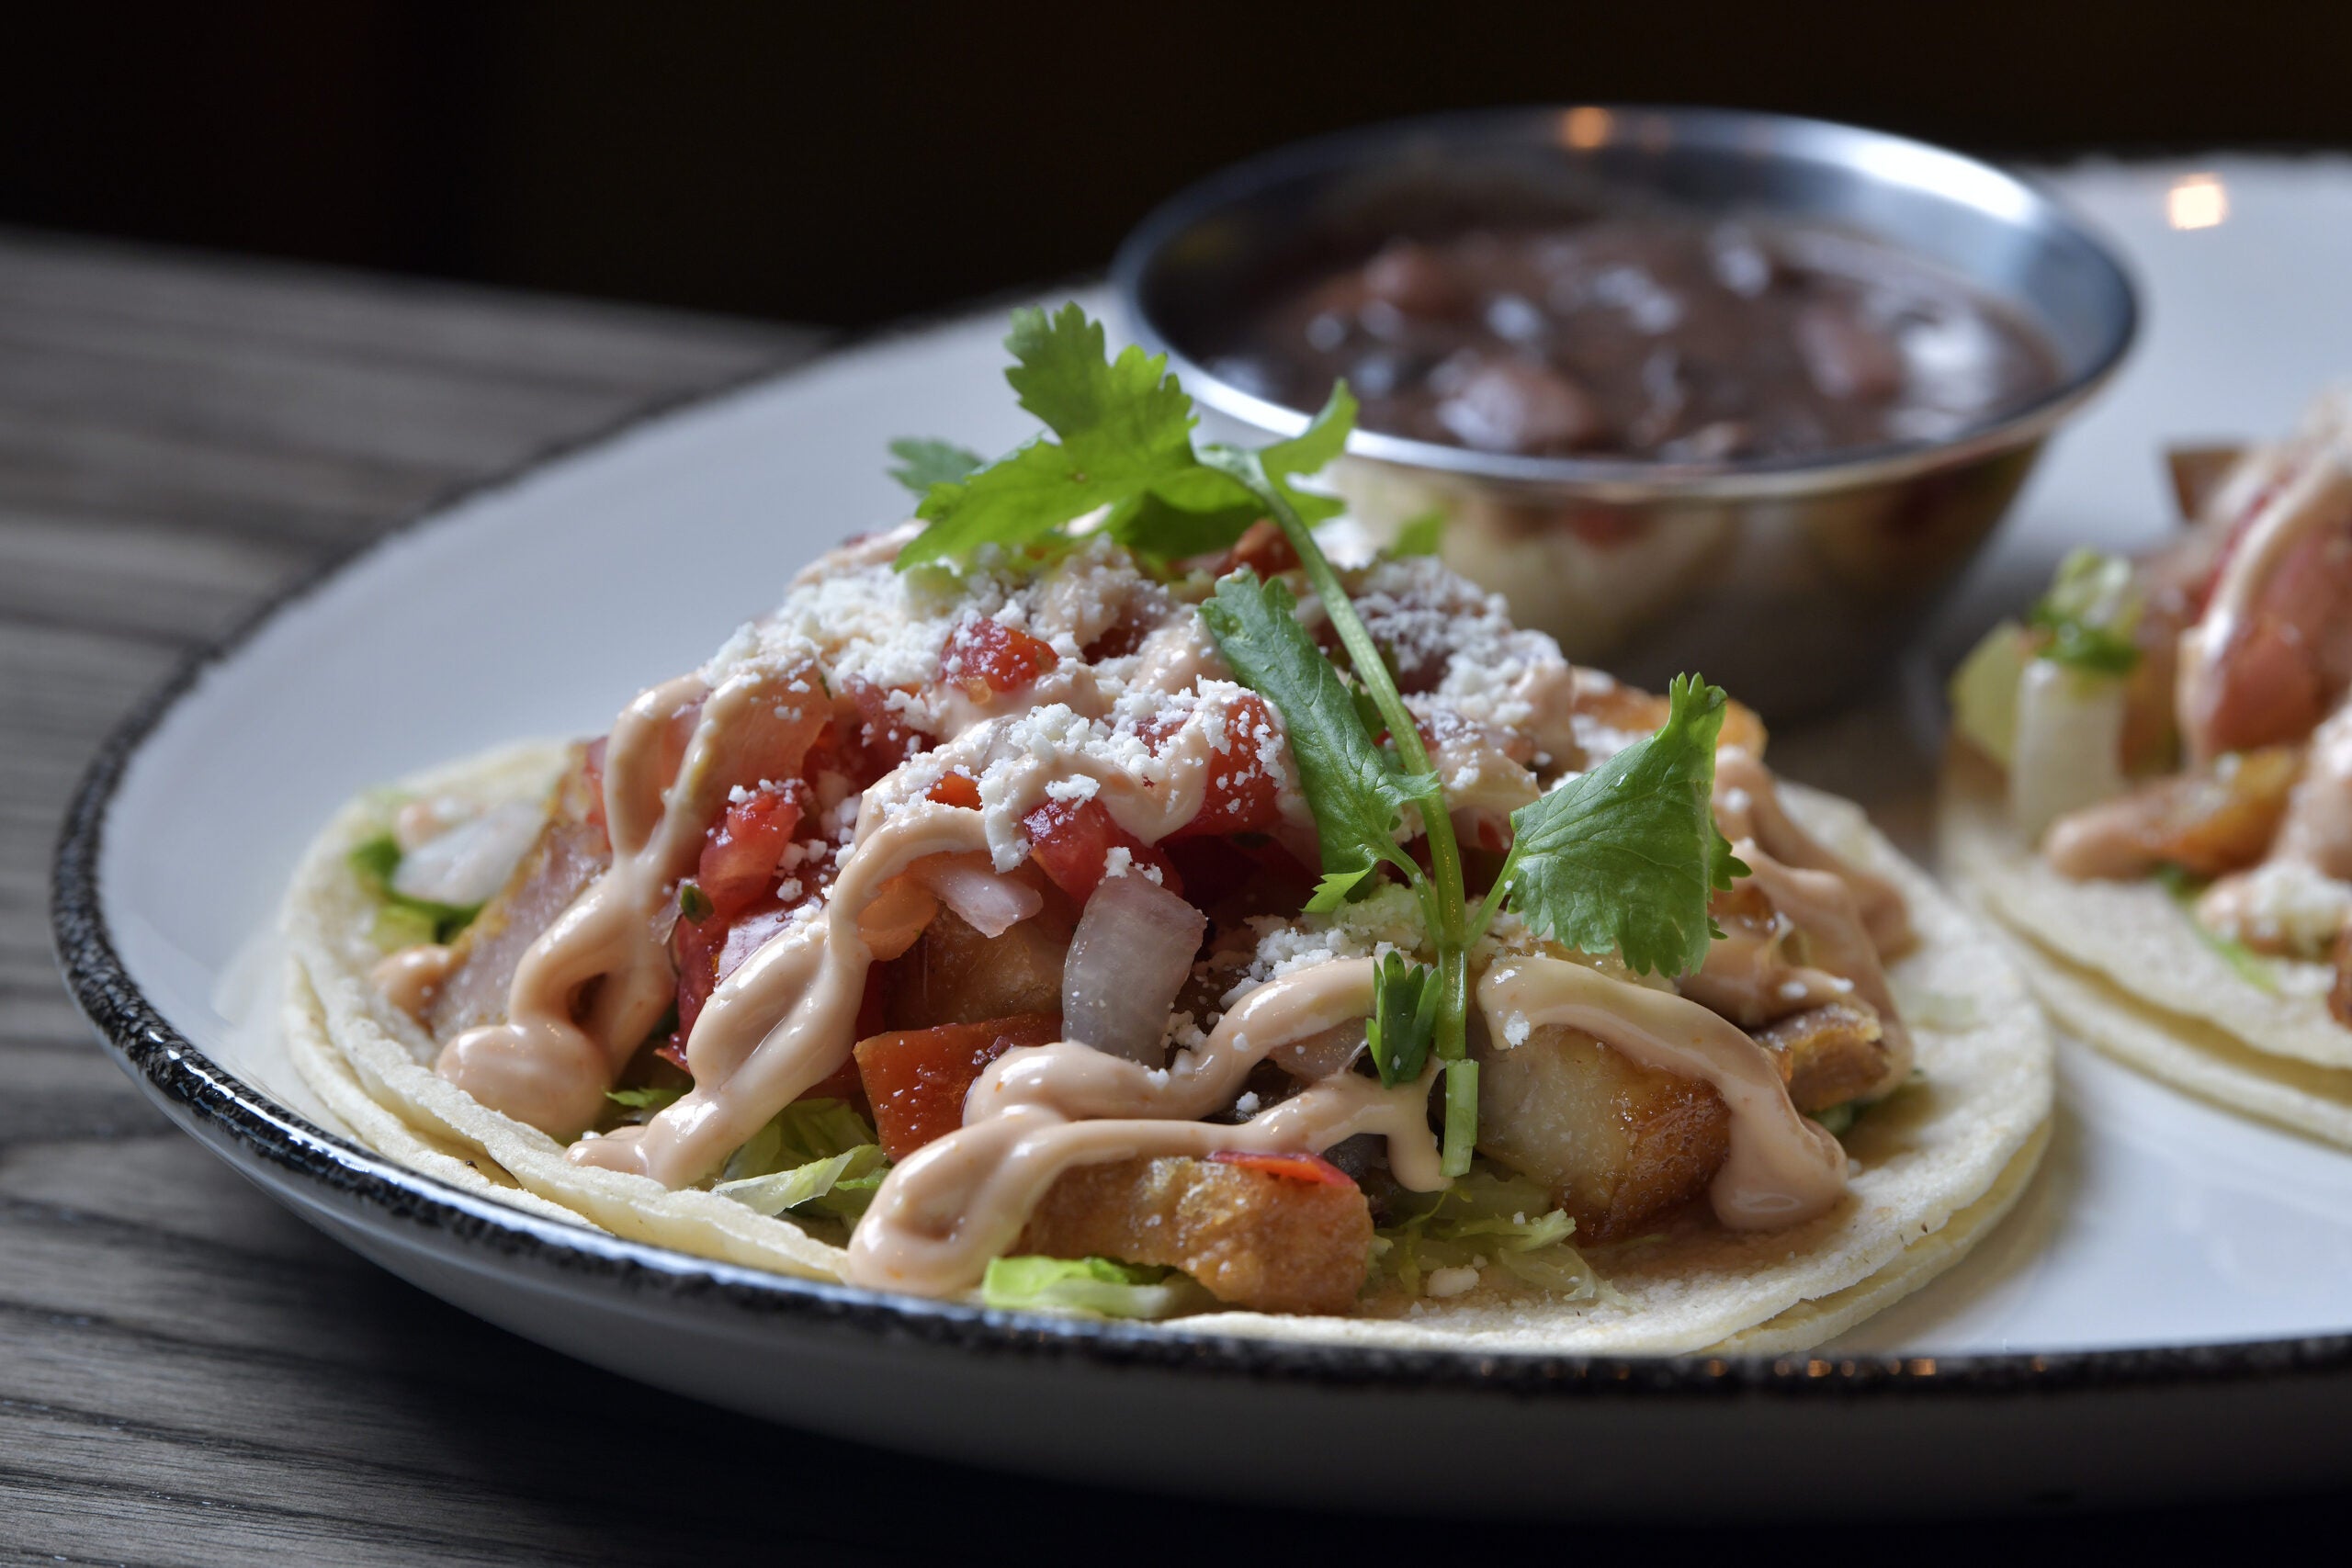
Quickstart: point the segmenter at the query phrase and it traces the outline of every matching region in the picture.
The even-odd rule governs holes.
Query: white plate
[[[1614,1363],[1408,1354],[1173,1338],[1141,1328],[989,1314],[784,1280],[563,1227],[449,1191],[336,1137],[266,1036],[233,1024],[240,945],[266,924],[304,840],[341,801],[366,785],[523,735],[595,732],[641,684],[698,661],[820,547],[904,510],[882,469],[888,436],[933,433],[994,450],[1028,433],[1001,383],[999,315],[875,344],[633,429],[400,531],[296,597],[129,726],[93,768],[60,857],[59,941],[79,996],[125,1063],[175,1118],[296,1210],[402,1276],[496,1323],[629,1375],[776,1418],[933,1453],[1072,1475],[1228,1494],[1505,1509],[1679,1506],[1741,1508],[1813,1509],[1822,1443],[1836,1444],[1843,1495],[1915,1508],[2064,1495],[2116,1499],[2278,1485],[2331,1473],[2352,1391],[2352,1157],[2203,1107],[2070,1048],[2054,1154],[2020,1211],[1962,1268],[1810,1361]],[[1961,624],[2017,600],[2070,542],[2143,543],[2167,526],[2155,450],[2165,437],[2278,431],[2318,383],[2352,368],[2352,169],[2340,163],[2220,162],[2231,212],[2218,228],[2167,227],[2176,167],[2082,168],[2055,182],[2121,242],[2147,292],[2145,341],[2096,412],[2060,440],[1964,600]],[[1329,1438],[1337,1421],[1410,1440],[1420,1487],[1397,1495],[1382,1466]]]

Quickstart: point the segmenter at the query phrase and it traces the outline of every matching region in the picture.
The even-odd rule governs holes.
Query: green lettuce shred
[[[1214,1298],[1191,1277],[1168,1269],[1127,1264],[1099,1257],[1073,1259],[1037,1256],[1016,1256],[990,1260],[981,1287],[984,1304],[1001,1310],[1048,1310],[1129,1319],[1160,1319],[1214,1305]]]
[[[844,1100],[817,1097],[795,1101],[786,1106],[738,1150],[724,1168],[721,1179],[731,1180],[787,1171],[879,1142],[873,1126]]]
[[[401,895],[390,885],[403,854],[396,839],[388,831],[370,836],[347,852],[347,863],[357,881],[379,905],[370,935],[379,946],[390,950],[451,940],[479,914],[483,905],[455,906]]]
[[[807,1209],[851,1224],[864,1214],[890,1164],[879,1145],[868,1143],[776,1173],[720,1182],[712,1190],[770,1217],[789,1211]]]
[[[792,1210],[853,1223],[864,1213],[890,1166],[872,1125],[844,1100],[820,1098],[797,1100],[783,1108],[729,1158],[714,1190],[769,1216]]]
[[[1442,1192],[1401,1194],[1393,1208],[1399,1216],[1375,1233],[1374,1280],[1389,1279],[1418,1294],[1427,1275],[1437,1269],[1493,1266],[1521,1285],[1566,1301],[1623,1301],[1569,1242],[1575,1224],[1540,1184],[1521,1177],[1499,1175],[1482,1163]]]

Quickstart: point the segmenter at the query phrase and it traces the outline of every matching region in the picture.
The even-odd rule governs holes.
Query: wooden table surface
[[[756,1551],[759,1560],[844,1565],[1070,1557],[1220,1562],[1521,1561],[1799,1545],[1834,1553],[1881,1528],[1935,1562],[2151,1543],[2246,1549],[2272,1529],[2340,1528],[2344,1500],[1925,1529],[1862,1525],[1826,1483],[1818,1524],[1755,1539],[1486,1522],[1404,1522],[1170,1503],[922,1463],[708,1410],[561,1358],[463,1315],[324,1241],[167,1124],[97,1046],[58,979],[48,936],[48,865],[59,812],[95,745],[144,691],[289,580],[395,519],[649,406],[801,360],[820,345],[808,332],[0,233],[0,1553],[9,1562],[659,1562]],[[1411,1490],[1411,1433],[1300,1433],[1301,1443],[1350,1442]]]

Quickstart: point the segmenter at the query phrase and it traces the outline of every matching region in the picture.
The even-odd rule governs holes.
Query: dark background
[[[1788,109],[1868,123],[2013,158],[2217,146],[2352,146],[2352,5],[1894,1],[1871,6],[1558,0],[1544,5],[1323,6],[1102,0],[1095,5],[399,4],[382,0],[130,6],[86,3],[13,7],[0,34],[0,221],[848,326],[1102,266],[1120,234],[1161,196],[1238,154],[1317,131],[1432,108],[1540,100],[1700,101]]]

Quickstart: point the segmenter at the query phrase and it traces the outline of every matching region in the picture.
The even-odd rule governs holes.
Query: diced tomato
[[[1082,649],[1082,657],[1089,663],[1125,657],[1139,650],[1152,628],[1139,615],[1130,612],[1104,630]]]
[[[730,922],[772,891],[777,881],[779,862],[802,819],[808,786],[796,780],[778,785],[764,785],[751,791],[745,798],[730,804],[718,826],[710,831],[701,852],[696,879],[718,922]]]
[[[1261,519],[1251,524],[1216,565],[1213,575],[1223,576],[1247,566],[1263,579],[1297,569],[1302,563],[1289,538],[1272,519]]]
[[[986,616],[965,621],[951,636],[942,656],[942,670],[947,680],[960,686],[974,702],[986,702],[992,694],[1009,694],[1024,689],[1056,667],[1059,659],[1050,645],[1026,632]]]
[[[907,722],[904,713],[889,705],[889,692],[852,677],[843,682],[843,693],[854,713],[854,733],[842,736],[839,747],[844,772],[861,790],[929,747],[929,739]]]
[[[980,809],[981,803],[978,783],[967,774],[957,773],[945,775],[927,792],[927,798],[935,803],[973,810]]]
[[[1261,698],[1248,694],[1232,703],[1225,720],[1227,749],[1212,751],[1202,805],[1194,817],[1170,835],[1170,839],[1261,831],[1279,821],[1278,784],[1261,759],[1261,739],[1273,733],[1272,714]]]
[[[678,1024],[670,1047],[660,1053],[683,1068],[686,1066],[683,1049],[695,1021],[718,981],[718,958],[727,935],[727,924],[715,916],[698,922],[681,918],[673,925],[671,937],[672,955],[679,976],[677,1006]]]
[[[1216,1152],[1209,1156],[1215,1162],[1228,1164],[1288,1179],[1314,1184],[1353,1188],[1356,1184],[1346,1173],[1321,1156],[1311,1154],[1275,1154],[1227,1150]]]
[[[1027,814],[1022,821],[1033,845],[1033,857],[1050,880],[1081,908],[1091,896],[1104,874],[1106,858],[1113,848],[1126,848],[1136,864],[1160,870],[1163,886],[1182,895],[1182,881],[1165,854],[1119,828],[1099,799],[1080,801],[1049,801]]]
[[[989,1064],[1012,1047],[1047,1044],[1060,1038],[1061,1021],[1057,1015],[1028,1014],[969,1024],[950,1024],[922,1030],[878,1034],[857,1042],[854,1054],[883,1148],[892,1160],[899,1160],[962,1126],[965,1097]]]

